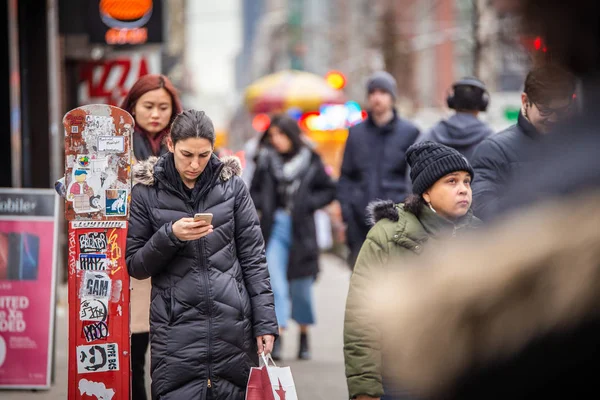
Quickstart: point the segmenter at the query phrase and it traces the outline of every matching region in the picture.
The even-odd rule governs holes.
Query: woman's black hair
[[[191,138],[203,138],[208,140],[214,148],[216,138],[214,126],[212,120],[208,117],[204,111],[190,109],[184,111],[177,116],[174,121],[171,128],[170,134],[173,145],[174,145],[179,141]]]
[[[405,199],[404,206],[404,210],[409,212],[418,217],[420,216],[423,206],[426,206],[427,204],[421,195],[411,194]]]
[[[272,127],[276,127],[285,135],[289,138],[292,144],[292,154],[297,154],[304,145],[301,134],[301,131],[296,121],[292,118],[285,114],[279,114],[272,117],[270,124],[260,140],[260,144],[263,145],[268,144],[268,132]]]

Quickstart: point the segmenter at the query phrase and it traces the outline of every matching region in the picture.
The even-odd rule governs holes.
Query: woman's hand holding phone
[[[206,221],[202,220],[198,221],[195,221],[194,218],[186,217],[187,218],[182,218],[174,223],[172,227],[173,233],[179,240],[183,241],[187,241],[196,240],[208,235],[213,232],[213,226]]]

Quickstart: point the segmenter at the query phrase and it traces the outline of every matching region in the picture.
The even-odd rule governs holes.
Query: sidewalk
[[[322,271],[316,284],[315,299],[317,307],[317,324],[310,333],[310,341],[313,359],[309,361],[296,361],[299,334],[297,326],[292,323],[284,338],[283,361],[278,365],[291,366],[298,394],[299,400],[331,400],[348,398],[344,374],[343,354],[342,350],[343,342],[342,335],[345,303],[349,281],[350,272],[341,259],[331,255],[324,255],[321,263]],[[62,287],[57,293],[59,300],[56,317],[55,383],[49,391],[0,391],[0,399],[5,400],[28,400],[32,399],[57,400],[67,399],[67,304],[66,287]]]

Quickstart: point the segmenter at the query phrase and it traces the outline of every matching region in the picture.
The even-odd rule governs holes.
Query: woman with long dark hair
[[[259,220],[246,185],[240,177],[241,167],[239,159],[232,157],[221,160],[214,155],[215,132],[211,119],[202,111],[186,110],[175,118],[167,142],[169,152],[159,158],[151,158],[134,166],[134,179],[138,182],[132,189],[126,258],[129,274],[138,279],[151,278],[152,298],[150,311],[151,341],[151,369],[153,398],[165,400],[188,399],[243,400],[251,366],[257,366],[259,353],[270,353],[278,330]]]
[[[120,106],[130,113],[135,119],[135,124],[133,136],[133,145],[134,161],[144,161],[153,156],[159,156],[168,152],[165,141],[174,118],[183,110],[176,90],[168,78],[163,75],[153,74],[143,76],[134,84]],[[131,333],[132,400],[147,400],[145,385],[145,363],[149,340],[149,322],[150,294],[151,286],[150,281],[141,281],[131,278]]]
[[[393,388],[385,378],[385,351],[382,347],[379,324],[371,315],[363,311],[369,299],[369,291],[373,289],[374,281],[381,272],[401,264],[403,258],[420,254],[438,240],[458,236],[481,225],[471,210],[472,192],[470,184],[475,174],[467,159],[456,150],[438,143],[427,141],[410,146],[405,156],[410,167],[413,193],[403,204],[395,204],[391,201],[380,201],[368,205],[373,225],[360,251],[350,284],[346,307],[344,330],[344,349],[347,381],[350,397],[359,400],[396,400],[413,398],[410,394]]]
[[[313,213],[331,202],[335,196],[335,185],[327,173],[319,156],[304,141],[296,121],[285,115],[276,115],[272,120],[260,143],[260,149],[256,158],[256,169],[252,179],[251,190],[252,197],[261,217],[261,227],[267,246],[267,259],[275,300],[275,306],[280,332],[286,329],[290,315],[300,326],[299,359],[310,359],[308,336],[309,326],[315,323],[313,300],[313,284],[319,269],[319,250]],[[281,338],[276,342],[273,354],[274,359],[281,359]]]

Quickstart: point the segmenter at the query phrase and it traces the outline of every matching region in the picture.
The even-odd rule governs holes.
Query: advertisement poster
[[[53,360],[53,347],[56,272],[57,226],[55,222],[57,215],[58,198],[52,189],[6,189],[0,188],[0,388],[49,388],[51,383],[51,371]]]

